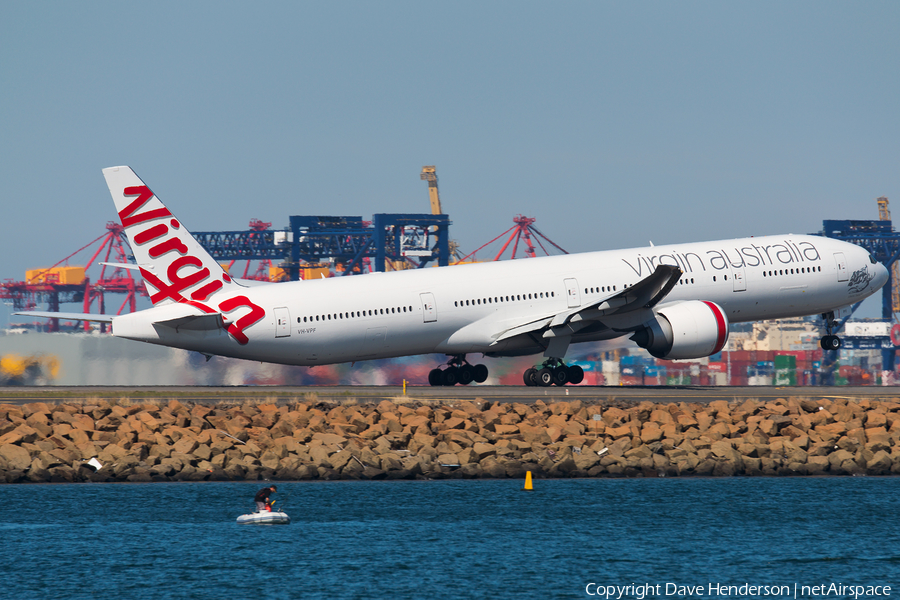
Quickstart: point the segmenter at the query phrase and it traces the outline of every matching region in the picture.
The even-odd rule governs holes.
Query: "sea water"
[[[813,598],[900,597],[900,478],[862,478],[592,479],[534,481],[534,491],[523,491],[522,480],[490,480],[327,482],[279,482],[277,493],[294,522],[286,526],[236,525],[235,517],[252,509],[252,496],[265,483],[205,483],[0,485],[0,599],[208,599],[425,598],[429,600],[591,598]]]

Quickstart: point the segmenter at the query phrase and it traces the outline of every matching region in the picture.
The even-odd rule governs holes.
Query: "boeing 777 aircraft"
[[[259,284],[232,279],[128,166],[105,168],[103,172],[137,262],[129,267],[140,271],[154,307],[122,316],[42,312],[17,312],[22,315],[110,322],[114,336],[214,355],[293,365],[316,365],[433,353],[449,355],[446,367],[433,369],[428,378],[432,386],[486,381],[488,368],[468,363],[468,354],[496,357],[544,354],[542,364],[524,371],[524,384],[546,386],[581,382],[583,371],[564,362],[570,344],[627,337],[659,359],[701,358],[721,351],[727,339],[729,323],[820,314],[824,320],[823,348],[838,349],[842,341],[834,334],[835,314],[875,293],[888,279],[888,270],[861,247],[821,236],[781,235],[630,249],[304,281]]]

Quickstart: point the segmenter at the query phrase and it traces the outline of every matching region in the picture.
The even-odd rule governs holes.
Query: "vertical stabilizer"
[[[193,237],[134,172],[129,166],[103,168],[103,173],[115,204],[119,216],[154,305],[176,302],[203,303],[219,291],[240,287]]]

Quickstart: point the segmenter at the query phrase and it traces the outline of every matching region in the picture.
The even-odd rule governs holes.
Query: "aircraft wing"
[[[38,311],[22,311],[13,313],[11,315],[46,318],[57,318],[66,320],[85,321],[111,323],[115,315],[97,314],[66,313],[62,312]]]
[[[525,333],[542,332],[545,338],[571,334],[606,317],[622,315],[643,309],[651,309],[664,299],[677,283],[682,274],[682,269],[671,265],[659,265],[653,273],[634,285],[591,303],[554,314],[549,314],[506,330],[496,337],[494,344]]]

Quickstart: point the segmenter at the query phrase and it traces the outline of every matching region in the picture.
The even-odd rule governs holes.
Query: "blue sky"
[[[243,230],[252,217],[284,227],[290,214],[372,215],[377,212],[429,212],[427,187],[418,177],[422,165],[437,165],[444,208],[454,222],[450,232],[467,252],[506,230],[518,213],[536,218],[538,228],[570,252],[752,235],[817,232],[823,219],[877,219],[876,196],[888,195],[900,215],[900,111],[900,4],[887,2],[258,2],[163,2],[0,3],[0,279],[23,279],[26,269],[48,266],[103,233],[106,222],[116,218],[100,169],[124,163],[133,167],[191,230]],[[879,301],[871,299],[863,310],[874,317]]]

